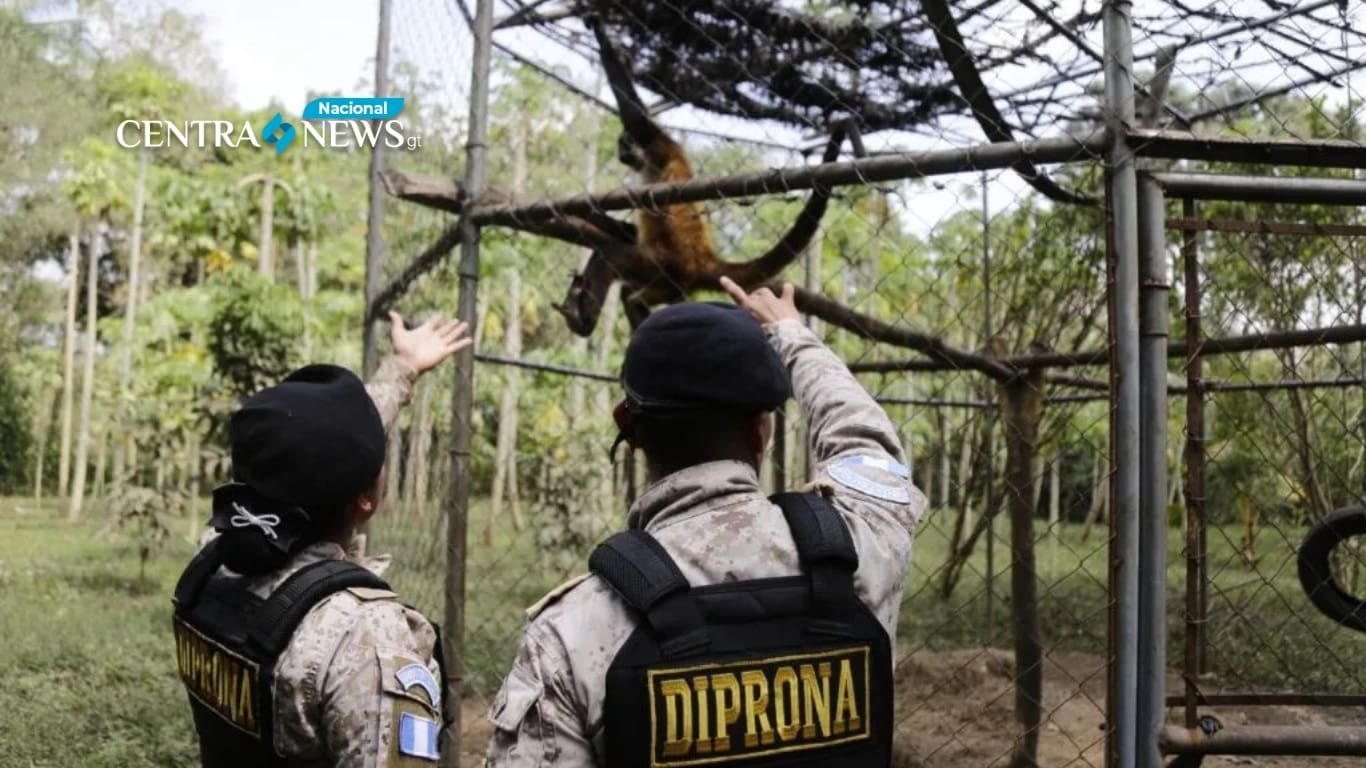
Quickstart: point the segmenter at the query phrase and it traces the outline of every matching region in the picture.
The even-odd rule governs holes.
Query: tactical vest
[[[619,651],[607,673],[604,719],[605,766],[618,768],[706,765],[744,766],[889,766],[893,708],[890,641],[884,628],[855,592],[854,575],[859,561],[849,532],[838,512],[819,495],[790,493],[771,498],[781,507],[795,542],[802,571],[801,575],[691,587],[661,544],[645,531],[633,530],[614,535],[593,552],[589,567],[608,582],[640,617],[640,624]]]
[[[287,578],[267,599],[258,598],[244,587],[244,578],[220,574],[215,542],[211,542],[193,559],[180,578],[174,594],[174,629],[180,678],[187,689],[200,744],[201,763],[206,768],[227,768],[231,766],[288,766],[288,761],[274,750],[273,682],[276,660],[287,647],[298,624],[317,603],[343,589],[358,587],[388,589],[388,584],[364,567],[344,560],[329,559],[305,566]]]

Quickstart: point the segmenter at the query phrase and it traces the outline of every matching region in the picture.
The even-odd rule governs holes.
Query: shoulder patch
[[[397,594],[391,590],[366,587],[351,587],[345,590],[363,602],[378,600],[393,599],[397,599]]]
[[[583,573],[570,579],[553,589],[531,606],[526,609],[525,613],[528,620],[535,618],[540,613],[578,585],[590,577],[592,573]]]
[[[440,725],[437,721],[407,712],[403,712],[399,715],[397,749],[400,755],[406,755],[427,761],[435,761],[439,759],[438,740]]]
[[[909,470],[904,466],[889,459],[858,455],[842,457],[831,463],[826,469],[826,473],[834,480],[844,486],[881,500],[904,504],[911,501],[909,489],[902,485],[892,485],[869,476],[866,470],[871,469],[903,479],[909,479]]]
[[[428,700],[434,707],[439,709],[441,700],[440,685],[427,667],[416,662],[406,664],[395,673],[395,677],[406,693],[416,687],[426,692]]]

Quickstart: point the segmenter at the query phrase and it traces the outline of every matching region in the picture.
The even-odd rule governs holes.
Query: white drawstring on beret
[[[280,524],[280,517],[275,514],[266,514],[258,516],[236,502],[232,502],[232,507],[238,514],[233,515],[228,522],[235,528],[245,528],[253,525],[258,527],[268,536],[273,539],[278,538],[274,527]]]

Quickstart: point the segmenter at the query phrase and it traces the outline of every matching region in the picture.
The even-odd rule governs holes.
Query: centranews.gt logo
[[[393,149],[419,149],[422,145],[422,137],[407,134],[402,123],[396,119],[404,106],[404,98],[323,97],[312,100],[303,111],[300,132],[278,112],[258,131],[251,123],[222,120],[171,121],[155,119],[122,121],[116,128],[116,141],[124,148],[207,147],[236,149],[245,145],[261,149],[263,142],[273,147],[277,155],[283,154],[300,136],[302,148],[314,146],[331,149],[370,148],[381,145]]]
[[[264,127],[264,139],[269,143],[275,145],[277,154],[282,154],[295,138],[295,129],[290,123],[284,122],[281,114],[277,112]]]

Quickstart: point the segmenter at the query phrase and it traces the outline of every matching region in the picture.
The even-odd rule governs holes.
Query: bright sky
[[[365,92],[357,85],[372,78],[379,0],[183,0],[177,5],[185,14],[201,17],[206,40],[227,77],[230,98],[243,108],[260,108],[275,100],[290,109],[301,110],[310,91]],[[468,37],[463,23],[447,0],[395,0],[391,35],[396,59],[416,60],[421,69],[440,80],[441,89],[460,103],[459,113],[463,115],[464,89],[468,81]],[[568,64],[575,80],[586,86],[594,80],[582,61],[567,61],[564,53],[513,33],[499,36],[500,42],[534,52],[542,62]],[[702,124],[742,136],[765,137],[764,130],[715,116],[700,119],[692,110],[680,109],[663,119],[675,127]],[[926,230],[952,209],[957,196],[931,193],[921,196],[912,229]],[[1011,177],[995,199],[1004,202],[1015,198],[1023,186]],[[415,18],[425,18],[429,23],[415,26]],[[880,136],[871,142],[875,147],[882,143]]]
[[[205,36],[228,79],[229,96],[243,108],[260,108],[275,100],[291,111],[303,109],[309,90],[364,94],[369,88],[360,85],[372,77],[379,0],[179,0],[176,6],[188,14],[202,17]],[[393,0],[392,50],[395,62],[412,62],[457,116],[463,119],[469,74],[470,44],[466,27],[454,4],[461,0]],[[979,179],[973,174],[946,179],[948,189],[928,188],[914,195],[904,211],[913,230],[923,232],[933,228],[946,214],[972,203],[963,187],[975,187]],[[584,87],[595,81],[592,66],[542,39],[518,30],[501,33],[495,39],[552,66],[565,68],[572,79]],[[800,140],[785,130],[709,115],[685,108],[671,111],[662,122],[677,127],[702,126],[790,145]],[[933,138],[903,134],[885,134],[871,138],[870,147],[896,146],[911,149],[930,149],[963,144],[963,137],[949,135]],[[1027,187],[1009,171],[991,174],[993,207],[1015,201]],[[1198,62],[1205,51],[1191,51],[1182,61]],[[1310,92],[1335,97],[1335,90],[1318,86]],[[801,161],[774,157],[777,165]],[[998,90],[1012,84],[992,82]],[[976,135],[975,125],[967,127],[968,135]],[[1151,48],[1154,41],[1144,41],[1142,48]]]
[[[376,41],[378,0],[182,0],[178,5],[185,13],[202,17],[206,36],[228,78],[232,99],[245,108],[259,108],[276,99],[292,110],[302,110],[309,90],[348,91],[373,76],[373,58]]]

